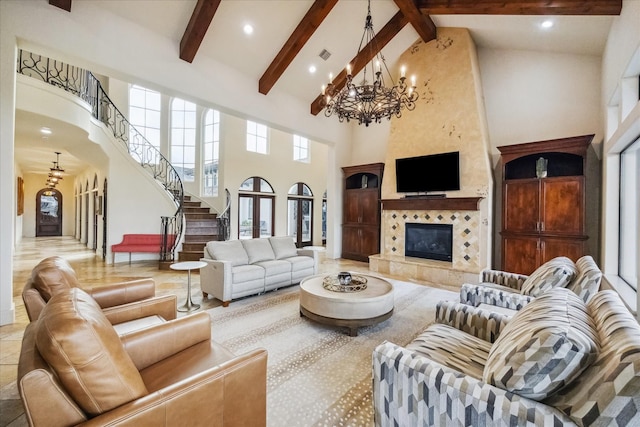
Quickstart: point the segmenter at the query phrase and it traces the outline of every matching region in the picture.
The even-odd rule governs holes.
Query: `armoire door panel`
[[[515,273],[529,275],[537,268],[539,262],[538,259],[538,239],[534,237],[529,238],[525,237],[503,237],[503,270]]]
[[[561,177],[563,178],[547,179],[542,181],[542,204],[543,208],[541,214],[542,227],[541,231],[547,233],[558,233],[570,235],[580,235],[584,234],[584,193],[583,189],[584,177]]]
[[[512,232],[534,232],[538,230],[539,214],[539,180],[522,180],[511,182],[505,182],[503,198],[505,202],[504,205],[504,230]]]

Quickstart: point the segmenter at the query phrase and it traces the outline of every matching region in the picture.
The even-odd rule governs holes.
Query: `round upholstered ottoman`
[[[300,313],[310,319],[325,324],[349,328],[350,336],[357,336],[358,328],[379,323],[387,319],[392,315],[394,306],[393,287],[389,282],[383,279],[358,273],[357,275],[366,278],[366,289],[353,292],[344,292],[325,289],[323,283],[328,274],[312,276],[303,279],[300,284]]]

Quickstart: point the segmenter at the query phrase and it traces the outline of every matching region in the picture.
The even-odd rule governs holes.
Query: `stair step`
[[[198,261],[204,256],[204,252],[203,251],[199,252],[190,252],[180,251],[179,253],[179,257],[178,257],[180,261]]]
[[[217,219],[217,218],[216,214],[212,213],[202,212],[185,212],[185,216],[187,220],[192,219]]]
[[[213,220],[209,219],[195,218],[187,218],[187,229],[193,228],[204,227],[213,227],[217,228],[218,226],[218,221]]]
[[[188,207],[184,207],[184,212],[187,213],[210,213],[210,212],[209,208],[203,207],[192,207],[186,206]]]
[[[183,201],[183,207],[199,207],[197,208],[202,207],[200,203],[201,202],[193,201]]]
[[[218,234],[217,232],[217,228],[215,227],[200,227],[196,228],[187,228],[186,233],[186,234],[193,235],[211,235]]]
[[[203,252],[206,244],[206,242],[183,242],[182,249],[182,251],[187,252],[199,251]]]
[[[185,235],[184,238],[184,242],[194,243],[195,242],[202,242],[206,243],[210,241],[217,241],[219,240],[219,236],[214,234],[215,235]]]

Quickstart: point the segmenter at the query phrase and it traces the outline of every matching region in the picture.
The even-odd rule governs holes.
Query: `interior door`
[[[36,237],[45,236],[62,236],[62,214],[63,210],[62,195],[58,190],[44,189],[38,192],[36,198],[37,213],[36,220]]]

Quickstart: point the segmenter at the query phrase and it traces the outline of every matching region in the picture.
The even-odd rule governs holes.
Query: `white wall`
[[[618,277],[619,200],[619,152],[640,136],[640,103],[638,99],[638,77],[640,70],[640,2],[633,0],[624,0],[621,16],[614,18],[603,56],[601,89],[602,93],[602,105],[601,116],[607,126],[603,152],[602,256],[605,276],[604,283],[618,291],[627,305],[634,311],[640,304],[640,295]]]
[[[599,143],[602,139],[603,132],[600,111],[600,71],[601,57],[595,56],[479,48],[479,58],[489,133],[493,154],[497,155],[499,146],[595,133],[594,142]]]

